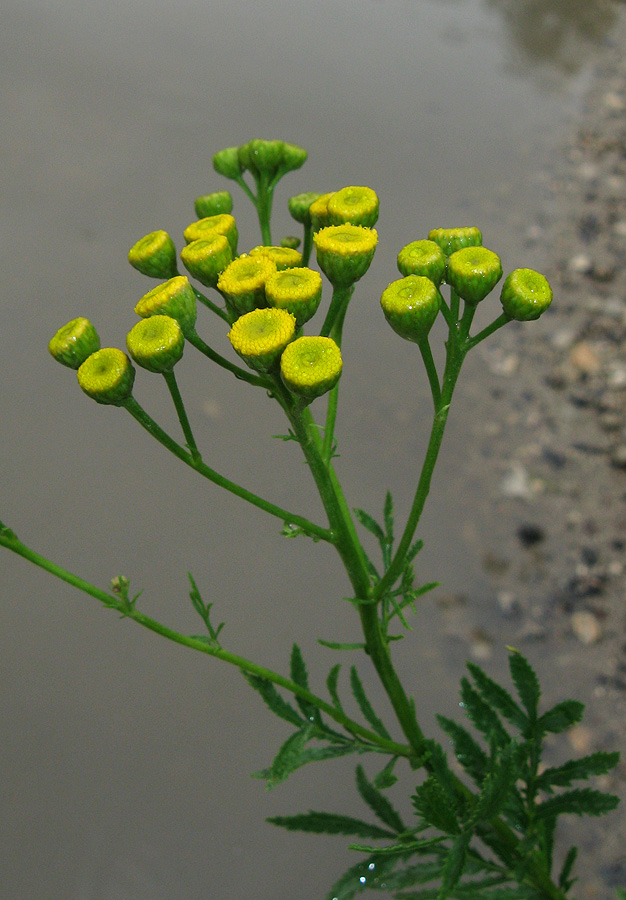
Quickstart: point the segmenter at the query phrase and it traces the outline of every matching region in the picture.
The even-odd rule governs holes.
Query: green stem
[[[320,332],[320,336],[326,337],[330,335],[336,321],[341,317],[342,322],[346,312],[347,306],[354,291],[354,283],[346,287],[334,287],[331,302],[328,309],[327,314]]]
[[[195,462],[201,461],[201,455],[198,450],[180,392],[177,383],[175,375],[173,370],[163,373],[166,383],[175,406],[176,410],[187,445]]]
[[[268,246],[272,245],[270,220],[273,200],[273,187],[269,184],[266,172],[261,172],[259,176],[255,179],[257,190],[256,205],[261,232],[263,245]]]
[[[259,386],[267,389],[270,387],[270,383],[267,379],[246,370],[228,360],[215,351],[208,345],[200,337],[194,329],[186,333],[186,339],[197,349],[211,360],[232,373],[239,379],[255,386]]]
[[[338,404],[339,391],[340,383],[338,382],[329,393],[322,451],[322,455],[324,462],[328,465],[332,457],[332,453],[334,441],[334,435]],[[341,349],[343,326],[350,296],[349,294],[339,311],[331,328],[330,336]]]
[[[219,307],[203,294],[194,287],[192,287],[197,300],[200,302],[225,321],[229,326],[231,323],[230,318],[226,310]]]
[[[304,224],[302,255],[302,265],[307,267],[309,262],[313,245],[313,231],[311,223],[309,222]]]
[[[428,378],[434,405],[435,413],[438,409],[441,402],[441,391],[439,379],[428,338],[426,338],[418,344]]]
[[[503,313],[498,317],[488,326],[483,329],[475,336],[467,340],[467,350],[471,349],[486,338],[492,334],[497,330],[511,321],[505,313]]]
[[[199,459],[195,458],[168,435],[143,409],[132,396],[124,403],[124,407],[146,431],[174,455],[187,465],[212,482],[287,524],[293,524],[302,528],[305,533],[330,543],[335,543],[335,537],[331,531],[311,522],[307,518],[290,512],[264,499],[222,476]]]
[[[141,613],[117,597],[102,590],[37,553],[17,539],[8,528],[0,529],[0,545],[8,549],[63,581],[119,612],[126,617],[169,640],[235,666],[244,672],[272,682],[318,708],[350,733],[372,744],[378,749],[392,755],[411,758],[413,754],[410,747],[388,740],[365,728],[350,718],[341,710],[331,705],[308,690],[282,675],[222,648],[180,633]]]

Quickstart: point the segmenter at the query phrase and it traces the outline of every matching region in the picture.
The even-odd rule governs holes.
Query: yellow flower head
[[[142,273],[150,277],[161,278],[171,278],[177,274],[176,255],[176,248],[169,234],[162,230],[157,230],[146,235],[133,245],[128,254],[128,260],[133,267]]]
[[[324,394],[333,388],[339,379],[342,369],[342,359],[340,350],[336,343],[330,338],[318,336],[306,336],[299,338],[288,345],[282,355],[280,361],[281,375],[284,383],[289,390],[309,401]]]
[[[406,339],[418,343],[426,338],[438,314],[442,299],[437,285],[427,277],[416,275],[411,275],[390,284],[383,293],[381,299],[381,306],[388,322],[397,334]]]
[[[98,403],[112,405],[121,405],[131,396],[135,373],[133,366],[127,355],[117,348],[104,348],[90,355],[77,370],[77,377],[79,385],[84,392]]]
[[[302,259],[302,255],[297,249],[284,246],[257,246],[251,250],[249,254],[251,257],[258,256],[265,256],[275,263],[279,271],[290,268],[300,266]]]
[[[100,341],[96,330],[89,320],[83,317],[79,317],[72,320],[60,329],[56,333],[50,341],[48,347],[50,354],[60,363],[76,370],[93,353],[100,348]]]
[[[192,241],[181,250],[181,260],[190,274],[204,285],[215,288],[220,275],[232,261],[232,251],[226,236],[211,231],[206,238]]]
[[[440,285],[445,275],[447,259],[439,244],[431,240],[418,240],[407,245],[398,253],[397,266],[403,276],[416,275],[423,276]]]
[[[322,228],[330,225],[330,215],[328,209],[328,203],[333,193],[326,193],[317,196],[315,200],[310,203],[308,210],[313,231],[317,231]]]
[[[330,226],[322,229],[314,235],[318,264],[334,287],[346,287],[354,283],[364,275],[372,261],[377,243],[377,230],[355,225],[345,224],[336,226]]]
[[[286,346],[292,341],[295,334],[296,320],[287,310],[263,308],[254,310],[245,314],[235,321],[228,336],[234,349],[250,367],[262,372],[270,371],[277,363]]]
[[[501,301],[504,313],[511,319],[522,321],[529,321],[537,319],[550,306],[553,296],[552,290],[546,278],[541,274],[533,270],[524,268],[515,270],[508,275],[503,284],[501,295]]]
[[[270,307],[285,309],[295,316],[298,329],[313,316],[319,307],[322,295],[322,280],[319,272],[303,267],[297,267],[279,271],[268,280],[265,289],[266,301]]]
[[[375,225],[379,214],[379,201],[375,192],[370,187],[350,186],[339,190],[330,197],[327,205],[330,224],[335,225],[347,223],[371,227]]]
[[[222,235],[226,237],[230,246],[233,258],[237,253],[238,233],[235,220],[232,215],[224,213],[206,217],[190,224],[184,231],[184,235],[185,239],[188,244],[194,241],[204,239],[209,239],[215,235]]]
[[[149,292],[139,301],[134,310],[136,314],[143,318],[147,318],[155,315],[167,315],[177,320],[185,337],[194,330],[197,312],[196,305],[196,296],[186,276],[177,276],[164,283],[159,285]]]
[[[277,271],[275,263],[265,256],[249,256],[243,255],[234,260],[219,277],[217,288],[224,296],[233,309],[241,315],[256,308],[261,308],[267,305],[265,298],[265,285],[267,280]]]
[[[487,296],[502,276],[502,267],[500,259],[495,253],[481,246],[470,246],[454,252],[448,260],[446,281],[467,304],[476,305]]]
[[[183,355],[184,345],[184,337],[178,322],[169,316],[157,315],[139,321],[127,335],[126,340],[127,348],[132,358],[136,363],[149,371],[157,373],[170,372]]]
[[[478,228],[472,226],[470,227],[462,227],[447,229],[442,228],[434,229],[429,232],[428,239],[437,243],[447,257],[458,250],[471,246],[482,246],[482,234]]]

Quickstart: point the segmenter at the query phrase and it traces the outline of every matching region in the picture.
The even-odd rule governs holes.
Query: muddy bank
[[[543,198],[541,209],[521,236],[526,246],[545,245],[548,262],[545,272],[554,287],[554,305],[538,323],[508,326],[481,350],[488,371],[489,411],[475,426],[476,457],[470,466],[489,473],[478,547],[495,594],[487,600],[459,597],[439,600],[457,607],[450,620],[469,622],[465,639],[474,658],[490,659],[504,622],[519,647],[540,658],[554,675],[553,693],[577,697],[587,702],[586,720],[568,737],[575,753],[625,748],[626,718],[626,133],[626,24],[623,20],[597,58],[579,126],[536,178]],[[579,900],[607,900],[626,884],[626,804],[615,813],[592,824],[571,822],[566,839],[579,843],[580,881],[573,891]],[[626,762],[597,785],[624,797]]]

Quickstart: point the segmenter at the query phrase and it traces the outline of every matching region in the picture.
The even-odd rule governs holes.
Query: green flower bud
[[[242,169],[247,169],[255,176],[265,173],[271,178],[277,171],[282,161],[284,145],[282,141],[274,140],[270,141],[258,139],[254,139],[239,147],[239,161]]]
[[[290,248],[283,246],[257,246],[251,250],[249,254],[251,257],[260,256],[264,256],[274,262],[279,271],[299,266],[302,260],[302,254],[295,249]]]
[[[378,220],[379,210],[379,201],[375,192],[369,187],[350,186],[342,189],[331,196],[328,201],[329,224],[336,225],[347,223],[369,227],[374,226]]]
[[[476,305],[487,296],[502,276],[502,268],[500,258],[493,252],[481,246],[470,246],[453,253],[448,260],[446,281],[469,305]]]
[[[286,346],[294,339],[296,325],[295,318],[286,309],[254,309],[235,321],[228,336],[234,349],[251,368],[261,372],[267,372],[276,366]]]
[[[446,229],[442,228],[434,229],[429,232],[428,239],[433,241],[438,244],[446,255],[448,256],[460,249],[472,246],[482,246],[482,235],[478,228],[474,227],[460,227],[458,228]]]
[[[347,287],[361,278],[370,266],[377,244],[377,230],[349,224],[330,226],[322,229],[313,236],[315,244],[318,264],[334,287]]]
[[[336,343],[330,338],[318,336],[306,336],[299,338],[288,345],[281,356],[280,365],[283,382],[290,391],[310,401],[332,389],[338,381],[342,370],[342,359],[340,350]]]
[[[256,308],[262,308],[267,306],[265,295],[265,283],[276,271],[276,264],[265,256],[243,256],[239,257],[232,262],[220,276],[217,287],[234,310],[241,315],[251,311]]]
[[[198,221],[191,223],[184,231],[184,236],[187,243],[203,239],[208,239],[216,234],[225,236],[231,248],[232,257],[237,255],[238,232],[235,220],[233,216],[229,214],[218,214],[218,215],[206,217]]]
[[[159,285],[149,292],[139,301],[134,310],[136,314],[143,318],[159,315],[166,315],[177,320],[184,335],[188,336],[194,329],[197,314],[195,293],[186,276],[177,276],[164,283]]]
[[[139,321],[127,335],[126,340],[127,348],[134,362],[151,372],[162,374],[171,371],[183,355],[184,345],[184,338],[181,328],[176,320],[168,316],[157,315]]]
[[[553,296],[552,290],[546,278],[536,271],[524,268],[514,270],[508,275],[503,284],[501,296],[501,301],[504,313],[511,319],[522,321],[529,321],[537,319],[550,306]]]
[[[92,354],[82,363],[77,372],[77,377],[79,385],[84,392],[98,403],[112,405],[121,405],[131,396],[135,373],[134,367],[127,355],[117,348],[103,348]]]
[[[322,196],[318,193],[310,192],[305,192],[291,197],[288,202],[288,208],[291,215],[299,224],[308,225],[311,223],[311,217],[310,208],[312,204]]]
[[[300,247],[301,241],[299,237],[291,235],[289,235],[282,238],[280,245],[281,247],[296,250]]]
[[[176,248],[168,233],[162,230],[158,230],[146,235],[133,245],[128,254],[128,260],[133,267],[146,276],[158,278],[171,278],[177,274],[176,257]]]
[[[317,199],[312,202],[309,207],[309,213],[311,224],[313,231],[317,231],[330,225],[330,215],[328,209],[328,203],[333,193],[319,194]]]
[[[301,168],[308,157],[307,151],[300,147],[291,143],[283,142],[282,155],[280,166],[281,174]]]
[[[437,285],[427,277],[419,275],[409,275],[404,278],[393,282],[386,288],[381,297],[381,305],[386,319],[396,333],[408,340],[419,343],[427,337],[440,309],[442,298]]]
[[[444,278],[446,267],[446,257],[439,244],[431,240],[418,240],[407,245],[398,253],[397,263],[398,269],[404,276],[413,275],[425,276],[439,286]]]
[[[267,282],[265,288],[266,300],[269,306],[286,310],[294,315],[298,329],[315,314],[319,306],[322,295],[322,279],[318,272],[304,267],[296,267],[277,272]]]
[[[77,369],[89,356],[100,348],[100,340],[95,328],[88,319],[81,317],[72,320],[58,330],[48,344],[49,353],[60,363],[73,369]]]
[[[194,205],[196,216],[200,219],[221,214],[229,214],[232,212],[233,202],[231,194],[227,191],[219,191],[204,195],[196,198]]]
[[[213,156],[213,166],[216,172],[230,179],[237,180],[241,175],[242,171],[242,167],[239,161],[239,147],[229,147],[220,151]]]
[[[226,236],[213,232],[211,236],[203,240],[195,240],[181,250],[181,260],[190,274],[204,285],[215,288],[221,274],[232,261],[232,251]]]

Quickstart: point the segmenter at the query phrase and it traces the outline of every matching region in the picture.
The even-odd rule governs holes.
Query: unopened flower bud
[[[483,247],[475,246],[458,250],[449,257],[448,261],[446,278],[447,282],[465,302],[471,305],[476,305],[487,296],[502,276],[502,267],[500,259],[495,253]]]
[[[460,249],[472,246],[482,246],[482,235],[478,228],[472,226],[447,229],[442,228],[434,229],[429,232],[428,239],[437,243],[441,248],[446,256],[448,256]]]
[[[370,187],[350,186],[337,191],[329,198],[328,203],[329,224],[336,225],[347,223],[369,227],[374,226],[378,220],[379,210],[379,201],[375,192]]]
[[[283,142],[282,155],[279,168],[283,174],[289,171],[293,171],[300,168],[308,158],[307,151],[296,145],[287,142]]]
[[[283,246],[257,246],[250,251],[249,255],[253,257],[261,255],[273,261],[279,271],[286,269],[295,267],[300,265],[302,260],[302,254],[295,249]]]
[[[216,172],[230,179],[236,180],[241,176],[242,168],[239,159],[239,147],[229,147],[220,151],[213,156],[213,166]]]
[[[284,350],[293,339],[296,327],[295,317],[285,310],[264,308],[252,310],[235,321],[228,336],[233,348],[251,368],[261,372],[267,372],[276,366]]]
[[[234,310],[241,315],[254,309],[266,307],[265,290],[266,281],[276,272],[276,264],[265,256],[240,256],[231,263],[220,276],[217,286],[220,291]]]
[[[338,381],[342,370],[342,359],[340,350],[336,343],[330,338],[318,336],[306,336],[299,338],[288,345],[281,356],[280,365],[283,382],[290,391],[310,401],[332,389]]]
[[[220,214],[207,217],[192,223],[184,230],[184,236],[187,243],[198,240],[207,239],[216,234],[225,236],[230,246],[233,258],[237,253],[238,233],[235,220],[233,216],[229,214]]]
[[[84,392],[98,403],[112,405],[120,405],[131,396],[135,373],[134,367],[127,355],[117,348],[104,348],[93,353],[82,363],[77,372],[77,377],[79,385]]]
[[[301,243],[301,239],[298,237],[293,235],[289,235],[282,238],[281,241],[280,246],[286,248],[297,250]]]
[[[370,266],[377,244],[377,230],[349,224],[330,226],[322,229],[313,236],[315,244],[318,264],[334,287],[347,287],[361,278]]]
[[[309,212],[311,225],[314,232],[330,225],[330,215],[328,209],[328,203],[333,193],[320,194],[310,205]]]
[[[127,348],[134,362],[151,372],[162,374],[171,371],[183,355],[184,345],[184,338],[181,328],[176,320],[168,316],[157,315],[139,321],[127,335],[126,340]]]
[[[530,269],[521,268],[515,270],[508,275],[503,284],[501,296],[501,301],[504,313],[511,319],[522,321],[529,321],[537,319],[550,306],[553,296],[552,290],[547,280],[542,274]]]
[[[181,261],[190,274],[204,285],[215,288],[221,274],[232,261],[232,251],[226,236],[214,232],[205,239],[195,240],[181,250]]]
[[[322,279],[318,272],[304,267],[296,267],[277,272],[267,282],[265,288],[266,300],[269,306],[286,310],[295,316],[296,324],[298,328],[311,319],[318,309],[322,295]]]
[[[219,191],[195,198],[194,207],[196,214],[199,219],[221,214],[229,214],[232,212],[233,202],[231,194],[227,191]]]
[[[409,275],[404,278],[393,282],[386,288],[381,297],[381,304],[386,320],[397,334],[408,340],[419,343],[427,337],[439,311],[442,299],[437,285],[427,277],[419,275]]]
[[[305,192],[294,196],[289,199],[288,204],[289,212],[294,219],[301,224],[308,226],[311,222],[310,206],[323,195],[313,192]]]
[[[186,276],[177,276],[164,283],[159,285],[149,292],[139,301],[134,310],[136,314],[143,318],[159,315],[169,316],[177,320],[184,335],[188,336],[194,329],[197,313],[195,293]]]
[[[73,369],[78,369],[83,362],[93,353],[100,349],[100,340],[95,328],[88,319],[81,317],[72,320],[58,330],[48,344],[48,349],[53,358],[62,364]]]
[[[398,253],[397,263],[398,269],[404,276],[415,275],[423,276],[429,279],[439,286],[444,278],[446,267],[446,256],[440,246],[432,240],[418,240],[407,245]]]
[[[177,274],[176,257],[176,248],[169,234],[161,229],[146,235],[133,245],[128,254],[128,260],[133,267],[146,276],[158,278],[171,278]]]

